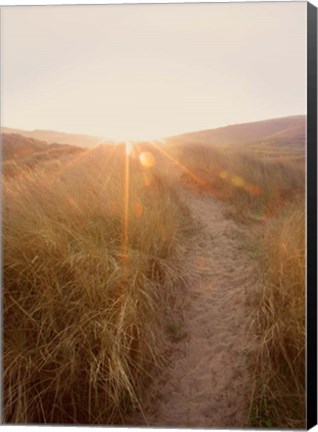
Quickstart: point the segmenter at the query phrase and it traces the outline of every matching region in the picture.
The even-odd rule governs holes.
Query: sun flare
[[[130,141],[126,141],[125,144],[125,150],[127,155],[131,155],[131,154],[133,150],[133,143]]]

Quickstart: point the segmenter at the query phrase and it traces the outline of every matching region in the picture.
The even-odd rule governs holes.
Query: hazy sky
[[[285,3],[278,3],[134,5],[19,7],[2,8],[2,125],[24,129],[49,129],[119,138],[158,138],[182,132],[289,115],[306,113],[306,2]]]

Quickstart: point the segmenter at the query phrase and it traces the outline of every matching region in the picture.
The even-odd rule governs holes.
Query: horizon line
[[[161,139],[167,139],[177,137],[183,135],[200,132],[210,131],[215,130],[236,126],[247,124],[258,123],[270,121],[275,120],[280,120],[295,117],[307,117],[307,113],[305,114],[293,114],[276,117],[265,118],[257,120],[247,121],[240,123],[229,123],[214,127],[210,127],[194,130],[189,130],[181,132],[178,132],[172,135],[168,135],[160,138]],[[29,133],[38,132],[52,132],[65,134],[70,135],[77,135],[89,137],[99,139],[118,141],[115,137],[107,136],[109,137],[97,135],[84,132],[71,132],[67,131],[48,128],[49,129],[27,129],[16,127],[7,126],[1,125],[1,135],[3,133],[2,129],[13,129],[23,132],[31,132]],[[120,141],[138,141],[134,139],[120,139]],[[145,140],[151,140],[148,138],[143,138],[138,140],[140,141]],[[152,139],[156,138],[151,138]]]

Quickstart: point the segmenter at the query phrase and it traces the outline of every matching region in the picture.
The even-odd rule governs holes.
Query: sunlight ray
[[[126,141],[125,143],[125,147],[126,155],[129,155],[127,156],[131,155],[133,148],[133,143],[130,141]]]
[[[96,150],[97,147],[95,147],[88,149],[84,150],[84,152],[75,157],[60,168],[57,172],[52,175],[55,177],[57,177],[63,174],[68,169],[75,166],[80,162],[84,161],[88,156],[90,154],[95,150]]]
[[[155,141],[151,141],[151,144],[176,165],[189,175],[197,182],[201,185],[205,185],[207,183],[195,174],[187,167],[184,165],[178,160],[172,156],[166,151],[159,146],[161,145],[156,144]],[[165,141],[161,140],[157,141],[162,143]]]
[[[57,172],[56,171],[55,176],[59,176],[66,172],[68,168],[69,169],[74,167],[89,157],[95,152],[99,151],[101,149],[100,146],[97,146],[87,150],[83,153],[70,161]],[[105,166],[108,164],[114,155],[115,151],[115,146],[113,146],[109,153],[105,158]],[[101,171],[98,176],[96,180],[98,182],[104,173],[104,171]],[[100,158],[100,155],[98,155],[98,158]],[[107,179],[108,181],[109,177],[108,175]]]
[[[73,159],[68,162],[63,166],[62,166],[60,170],[55,173],[56,176],[60,175],[66,171],[69,168],[74,166],[81,161],[85,160],[89,153],[90,153],[96,148],[92,148],[86,150],[82,153]]]
[[[105,162],[105,167],[110,162],[114,155],[116,148],[116,146],[114,145],[109,153],[106,158]],[[97,183],[101,178],[104,173],[104,171],[101,171],[97,178]],[[109,175],[106,178],[106,182],[108,183],[111,174],[107,174]]]

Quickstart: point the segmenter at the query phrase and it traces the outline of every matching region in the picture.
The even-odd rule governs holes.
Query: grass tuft
[[[153,368],[161,366],[160,356],[165,331],[162,319],[175,289],[182,276],[181,256],[183,243],[188,227],[188,214],[182,203],[176,200],[171,185],[154,173],[147,171],[148,181],[144,182],[145,172],[137,160],[131,159],[130,164],[128,219],[128,244],[124,242],[125,184],[124,149],[119,145],[115,151],[110,147],[102,147],[88,151],[55,169],[46,169],[44,163],[31,170],[21,170],[18,175],[4,178],[3,238],[4,242],[4,283],[3,296],[4,330],[3,423],[29,423],[72,424],[121,424],[127,410],[138,406],[141,394]]]
[[[298,154],[296,162],[291,151],[286,153],[286,148],[279,150],[269,158],[264,158],[249,149],[237,149],[199,145],[197,146],[180,146],[178,156],[201,181],[196,183],[186,172],[183,176],[185,184],[192,188],[215,197],[226,202],[232,207],[231,216],[237,221],[245,223],[255,235],[255,241],[250,243],[255,258],[259,264],[260,289],[256,293],[251,293],[249,303],[254,310],[252,327],[256,341],[252,356],[254,365],[253,376],[253,393],[251,397],[250,426],[256,427],[305,428],[305,237],[304,204],[305,186],[304,155]]]

